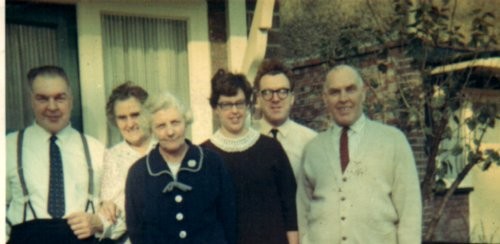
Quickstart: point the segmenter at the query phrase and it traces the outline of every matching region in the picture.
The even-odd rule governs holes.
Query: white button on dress
[[[180,203],[183,201],[183,197],[180,195],[176,195],[175,198],[175,202]]]

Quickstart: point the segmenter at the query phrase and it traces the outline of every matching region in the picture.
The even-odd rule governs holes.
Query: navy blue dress
[[[125,205],[127,229],[132,243],[144,244],[157,243],[194,243],[231,244],[235,243],[235,205],[234,194],[230,178],[221,158],[215,152],[192,145],[188,140],[189,148],[183,160],[175,181],[166,163],[160,154],[158,146],[146,156],[135,163],[130,169],[127,177],[126,188],[126,201]]]
[[[226,152],[215,145],[209,140],[201,144],[221,155],[233,179],[236,196],[237,214],[237,244],[288,244],[287,231],[297,231],[297,219],[295,199],[296,189],[296,182],[289,162],[283,147],[275,140],[261,135],[256,143],[246,150],[239,152]]]

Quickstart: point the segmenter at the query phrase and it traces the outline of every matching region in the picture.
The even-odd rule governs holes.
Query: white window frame
[[[195,120],[191,126],[191,138],[194,143],[199,143],[209,138],[212,133],[213,124],[212,113],[208,101],[210,93],[211,60],[209,43],[207,5],[205,1],[198,0],[179,2],[152,2],[137,4],[132,3],[88,2],[77,3],[77,21],[80,77],[81,89],[83,125],[85,133],[93,136],[103,142],[107,141],[105,106],[107,98],[105,93],[103,61],[103,52],[101,22],[101,13],[107,13],[162,18],[187,20],[187,36],[188,62],[190,104]]]

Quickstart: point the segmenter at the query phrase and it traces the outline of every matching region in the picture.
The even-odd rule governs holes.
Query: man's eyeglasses
[[[244,101],[239,101],[241,102],[231,103],[218,103],[217,105],[221,110],[226,111],[232,109],[234,107],[239,110],[242,110],[247,107],[247,103]]]
[[[291,91],[287,88],[283,88],[281,89],[273,90],[267,89],[259,91],[260,94],[263,99],[268,101],[272,100],[274,94],[278,94],[277,95],[280,100],[287,98]]]

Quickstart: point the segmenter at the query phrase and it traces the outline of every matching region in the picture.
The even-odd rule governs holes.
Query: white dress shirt
[[[38,219],[51,219],[48,210],[49,176],[50,169],[49,148],[51,134],[35,123],[25,129],[22,149],[24,178],[31,203]],[[65,213],[64,217],[72,213],[85,210],[88,197],[88,169],[82,140],[79,132],[69,125],[56,134],[57,144],[60,149],[63,165],[65,200]],[[14,225],[22,223],[24,210],[24,197],[17,170],[17,142],[18,132],[14,132],[7,135],[6,140],[7,151],[6,180],[6,202],[8,206],[6,215],[9,221]],[[98,207],[98,200],[102,170],[102,162],[104,151],[104,145],[90,136],[86,136],[91,156],[94,175],[94,208]],[[25,221],[33,220],[34,216],[29,207]]]
[[[296,179],[299,171],[303,150],[306,144],[318,134],[313,130],[297,123],[291,120],[292,119],[288,119],[281,126],[277,127],[278,131],[277,135],[277,139],[281,144],[285,151],[288,157],[293,171]],[[275,128],[264,119],[261,119],[253,126],[263,134],[272,137],[271,129]]]

